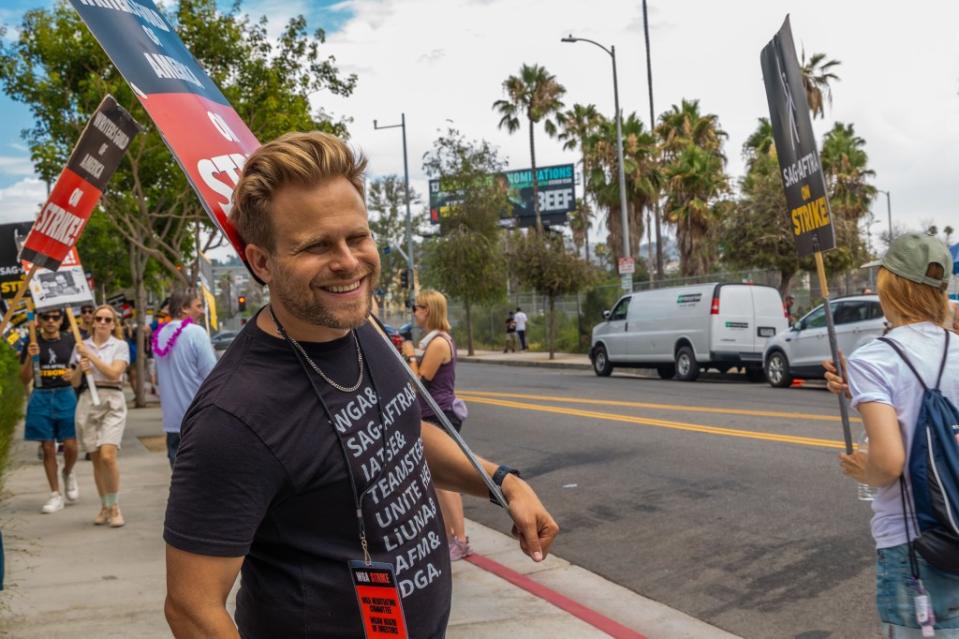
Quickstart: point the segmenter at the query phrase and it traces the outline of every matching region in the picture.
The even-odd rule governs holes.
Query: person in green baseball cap
[[[940,393],[955,405],[959,405],[959,340],[947,330],[948,303],[947,288],[953,261],[945,244],[933,236],[911,232],[895,239],[887,253],[879,260],[864,266],[878,266],[877,288],[884,315],[892,326],[887,336],[906,356],[914,369],[886,342],[874,339],[850,354],[841,378],[830,364],[823,363],[831,392],[845,392],[861,416],[868,441],[868,449],[839,455],[840,468],[847,477],[877,489],[872,504],[871,530],[877,550],[877,606],[881,623],[881,637],[929,636],[927,630],[935,630],[935,636],[959,638],[959,575],[935,567],[922,556],[910,552],[910,542],[917,537],[903,508],[913,490],[900,489],[899,478],[910,484],[908,473],[912,444],[924,394],[923,382],[932,387],[938,382]],[[934,614],[926,616],[922,628],[916,614],[921,594]]]

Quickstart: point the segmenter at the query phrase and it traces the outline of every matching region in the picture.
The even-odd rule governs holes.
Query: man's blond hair
[[[255,245],[271,253],[275,247],[271,205],[277,191],[286,185],[311,186],[333,177],[346,177],[360,195],[364,196],[364,174],[367,162],[365,157],[355,152],[338,137],[318,131],[288,133],[260,147],[246,161],[242,175],[234,191],[230,218],[244,242]]]

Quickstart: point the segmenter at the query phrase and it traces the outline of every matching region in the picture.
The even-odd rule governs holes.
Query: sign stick
[[[82,343],[82,338],[72,308],[68,306],[66,312],[72,333],[77,344]],[[88,371],[84,374],[86,379],[91,397],[91,401],[94,406],[99,406],[100,402],[99,396],[97,390],[92,373]]]
[[[481,463],[449,421],[442,409],[438,406],[417,375],[412,371],[407,362],[393,344],[385,332],[381,321],[371,313],[370,315],[371,323],[400,363],[407,376],[416,388],[418,393],[429,405],[447,433],[457,444],[477,471],[498,504],[509,512],[509,505],[501,490],[486,473]]]
[[[29,289],[28,288],[29,283],[38,270],[37,264],[32,264],[30,269],[24,279],[22,280],[20,289],[17,291],[16,295],[9,304],[7,311],[0,322],[0,334],[3,334],[14,313],[20,302]]]
[[[829,296],[829,292],[824,263],[821,250],[814,253],[820,287],[824,300],[824,305],[830,349],[834,366],[841,375],[843,370],[837,340]],[[847,399],[844,393],[839,393],[839,402],[846,453],[850,455],[853,451]]]
[[[36,319],[33,305],[28,297],[27,301],[29,336],[29,345],[37,345]],[[40,367],[40,361],[39,354],[32,356],[32,366],[34,377],[34,387],[38,388],[42,387],[42,377]]]

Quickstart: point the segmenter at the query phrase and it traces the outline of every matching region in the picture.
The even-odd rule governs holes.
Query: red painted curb
[[[648,639],[644,635],[632,630],[585,606],[485,556],[471,553],[465,560],[501,578],[567,612],[616,639]]]

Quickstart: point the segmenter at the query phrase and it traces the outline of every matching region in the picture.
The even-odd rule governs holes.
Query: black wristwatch
[[[492,480],[497,486],[502,487],[502,484],[508,474],[512,474],[520,477],[521,475],[519,470],[506,465],[500,465],[492,476]],[[500,505],[493,494],[490,490],[490,501],[495,504]]]

